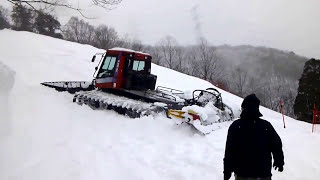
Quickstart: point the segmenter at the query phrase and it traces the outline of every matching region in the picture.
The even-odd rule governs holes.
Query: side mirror
[[[96,55],[94,55],[92,59],[92,62],[94,62],[96,58]]]
[[[95,70],[99,69],[97,68],[99,67],[95,67]]]

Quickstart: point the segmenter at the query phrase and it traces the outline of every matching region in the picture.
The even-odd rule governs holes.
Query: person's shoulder
[[[263,126],[269,129],[269,128],[273,128],[272,124],[268,121],[264,119],[260,118],[259,117],[261,124],[262,122]]]
[[[260,118],[259,117],[260,122],[261,122],[266,125],[270,125],[272,124],[268,121],[264,119]]]
[[[231,129],[239,126],[242,124],[242,120],[241,119],[238,119],[234,120],[230,126]]]

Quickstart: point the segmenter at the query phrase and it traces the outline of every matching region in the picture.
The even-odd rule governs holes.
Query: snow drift
[[[27,32],[17,32],[9,30],[1,30],[0,35],[1,42],[0,47],[1,54],[0,59],[9,68],[16,72],[14,85],[10,92],[11,97],[7,100],[11,107],[12,116],[10,123],[11,128],[10,135],[0,139],[0,179],[47,180],[98,179],[193,179],[214,180],[223,179],[223,162],[224,148],[229,122],[221,123],[220,128],[207,136],[200,136],[194,133],[189,126],[177,126],[173,121],[162,116],[130,119],[110,111],[94,111],[87,107],[72,103],[72,95],[65,93],[60,93],[40,85],[43,81],[74,80],[90,81],[96,64],[90,62],[91,58],[94,53],[103,51],[90,46],[69,42]],[[284,173],[273,171],[274,179],[283,180],[317,179],[320,175],[320,161],[317,157],[320,147],[320,140],[319,133],[311,133],[311,125],[286,117],[287,129],[283,128],[281,114],[261,107],[261,111],[265,118],[271,122],[283,140],[285,159]],[[210,83],[153,64],[151,72],[159,76],[157,85],[165,86],[188,91],[213,87]],[[224,102],[232,107],[235,112],[239,109],[242,99],[221,90]]]
[[[11,119],[9,99],[10,97],[10,92],[14,84],[14,82],[15,72],[7,66],[0,61],[0,118],[1,116],[0,123],[0,137],[3,136],[8,135],[10,130],[10,121]]]

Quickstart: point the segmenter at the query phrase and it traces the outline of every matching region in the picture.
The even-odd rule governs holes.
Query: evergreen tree
[[[312,114],[313,106],[315,103],[319,111],[320,105],[320,60],[311,59],[305,63],[304,70],[299,82],[298,94],[295,100],[294,108],[294,112],[298,119],[304,121],[308,122],[312,122]]]
[[[61,26],[60,22],[53,17],[52,15],[39,11],[37,12],[37,16],[35,19],[35,30],[40,34],[58,38],[62,38],[62,36],[60,33],[56,33],[57,30],[60,30],[60,26]]]
[[[32,18],[33,20],[32,10],[25,7],[21,5],[14,5],[13,8],[11,18],[12,16],[13,25],[13,29],[21,31],[28,31],[32,32],[33,31]]]

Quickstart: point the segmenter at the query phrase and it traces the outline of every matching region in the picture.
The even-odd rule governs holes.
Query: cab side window
[[[145,68],[145,61],[141,61],[135,60],[134,59],[133,66],[132,70],[137,71],[143,71]]]

